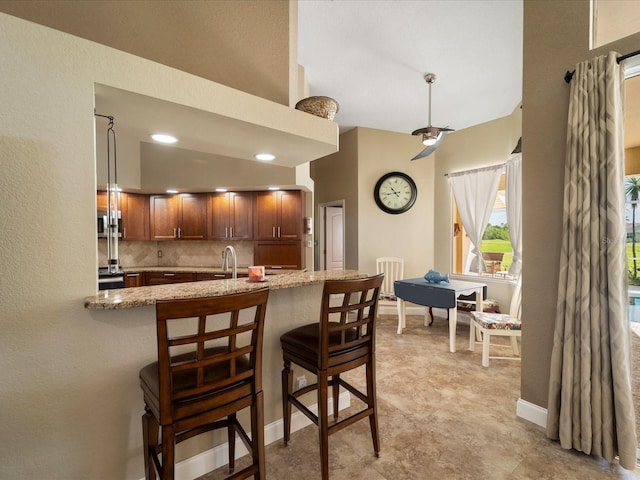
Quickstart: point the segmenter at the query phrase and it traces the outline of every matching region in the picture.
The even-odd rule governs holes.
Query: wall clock
[[[384,211],[391,214],[398,214],[403,213],[410,209],[415,202],[417,195],[417,188],[415,183],[412,178],[405,174],[400,172],[391,172],[382,176],[377,182],[374,189],[374,198],[379,208]]]

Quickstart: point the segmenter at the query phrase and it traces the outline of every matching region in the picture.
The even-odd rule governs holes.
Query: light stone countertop
[[[197,266],[143,266],[135,266],[131,267],[123,268],[125,273],[158,272],[185,273],[231,273],[231,267],[224,271],[221,266]],[[265,273],[268,275],[277,275],[285,273],[290,273],[301,272],[301,270],[269,269],[265,269]],[[248,266],[237,266],[237,273],[242,274],[248,274]]]
[[[368,276],[365,272],[354,270],[331,270],[310,272],[298,271],[271,275],[263,282],[250,282],[245,278],[192,282],[107,290],[100,291],[97,295],[85,298],[84,303],[85,308],[100,310],[125,309],[149,305],[153,305],[159,300],[169,300],[223,295],[251,291],[266,287],[273,289],[282,289],[321,284],[326,280],[332,280],[364,278]]]

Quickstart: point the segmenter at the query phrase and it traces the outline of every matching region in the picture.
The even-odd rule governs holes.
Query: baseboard
[[[223,444],[179,462],[175,467],[175,476],[176,480],[197,478],[228,463],[228,443]],[[283,438],[284,434],[283,423],[282,419],[279,419],[265,426],[265,446]],[[296,410],[292,415],[291,424],[291,431],[295,432],[313,423],[305,415]],[[339,397],[340,410],[350,407],[350,396],[349,392],[342,392]],[[243,442],[238,439],[236,443],[236,453],[235,457],[239,458],[249,453],[245,447]],[[333,403],[330,397],[328,405],[329,414],[333,414]],[[310,407],[310,409],[317,415],[317,403]]]
[[[517,417],[521,418],[537,425],[545,429],[547,425],[547,409],[543,408],[539,406],[519,398],[517,402],[517,412],[516,410]]]

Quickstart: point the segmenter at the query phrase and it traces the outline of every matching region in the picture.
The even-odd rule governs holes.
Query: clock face
[[[397,214],[405,212],[411,208],[415,202],[417,195],[417,189],[413,180],[406,174],[399,172],[391,172],[381,177],[376,184],[374,191],[374,198],[379,208],[388,213]]]

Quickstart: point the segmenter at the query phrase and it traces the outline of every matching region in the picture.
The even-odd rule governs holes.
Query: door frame
[[[343,212],[342,218],[343,234],[342,238],[343,250],[343,257],[342,259],[344,268],[345,262],[346,247],[345,236],[345,200],[336,200],[319,204],[318,205],[318,218],[320,219],[318,237],[319,246],[318,251],[318,270],[326,270],[326,219],[327,221],[326,211],[327,207],[341,207]]]

